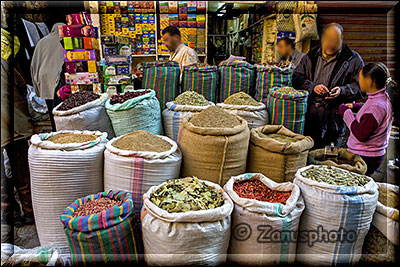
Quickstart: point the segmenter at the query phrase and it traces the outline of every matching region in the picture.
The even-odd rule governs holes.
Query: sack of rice
[[[210,106],[214,106],[214,103],[208,101],[201,95],[193,91],[186,91],[181,94],[173,101],[166,103],[166,109],[162,112],[164,131],[165,135],[172,139],[172,140],[177,141],[179,129],[181,127],[183,118],[193,113],[197,113],[205,109]]]
[[[98,263],[126,262],[131,263],[138,263],[138,255],[141,251],[138,229],[137,216],[133,210],[133,204],[131,195],[123,191],[110,191],[106,192],[101,192],[83,197],[76,200],[65,209],[61,215],[60,219],[64,227],[66,236],[70,246],[71,256],[73,265],[82,265]]]
[[[260,103],[255,100],[249,95],[243,92],[239,92],[230,96],[226,99],[225,99],[224,103],[218,103],[217,105],[229,113],[237,115],[241,117],[247,121],[249,129],[257,128],[268,124],[268,113],[266,107],[263,103]]]
[[[302,215],[296,257],[296,261],[308,265],[356,265],[360,259],[364,240],[371,224],[377,203],[378,197],[377,185],[372,178],[337,168],[323,165],[311,165],[297,170],[294,183],[300,187],[305,204],[305,209]]]
[[[182,92],[189,91],[194,91],[204,96],[208,101],[215,102],[216,100],[217,87],[218,67],[216,66],[187,66],[183,68],[182,79]]]
[[[113,139],[107,143],[106,147],[104,163],[104,186],[105,190],[123,190],[129,192],[132,196],[135,212],[139,215],[142,205],[142,196],[151,186],[159,184],[169,179],[175,178],[179,177],[181,161],[181,153],[176,143],[167,137],[154,135],[149,132],[138,130]]]
[[[68,242],[65,236],[62,225],[58,219],[63,210],[72,202],[83,195],[87,195],[103,190],[103,155],[107,139],[107,134],[96,131],[68,131],[64,131],[49,133],[42,133],[31,137],[31,145],[28,152],[28,156],[31,179],[32,201],[37,231],[41,246],[46,245],[52,245],[53,247],[60,248],[62,253],[68,252]]]
[[[380,263],[391,263],[395,262],[395,254],[399,247],[399,187],[396,185],[384,183],[377,183],[378,189],[378,201],[371,227],[364,241],[362,260],[367,262]]]
[[[261,173],[276,182],[281,182],[292,181],[298,169],[307,165],[307,158],[309,149],[313,147],[314,143],[311,137],[296,134],[282,126],[274,125],[268,125],[251,130],[247,168],[247,172],[254,173]]]
[[[231,215],[234,205],[228,196],[219,185],[192,177],[181,178],[165,182],[160,185],[151,187],[144,196],[144,205],[141,215],[145,260],[148,265],[216,265],[225,263],[230,237]]]
[[[127,133],[137,130],[144,130],[154,134],[163,134],[160,106],[155,93],[153,90],[136,90],[112,96],[113,97],[106,102],[106,111],[110,118],[116,136],[120,136]]]
[[[358,155],[351,153],[347,149],[343,148],[338,148],[338,159],[329,159],[325,160],[324,158],[325,152],[325,148],[309,151],[308,158],[308,164],[333,166],[339,168],[343,169],[360,174],[365,174],[367,170],[367,165],[363,159]]]
[[[258,173],[248,173],[233,177],[225,184],[224,188],[234,203],[234,210],[232,214],[232,230],[229,249],[229,260],[242,265],[261,265],[259,266],[294,263],[297,243],[297,236],[291,234],[298,231],[300,221],[300,217],[304,209],[304,204],[299,187],[290,182],[282,183],[276,183],[263,175]]]
[[[114,138],[114,133],[110,119],[106,113],[105,104],[108,99],[108,94],[104,94],[100,95],[90,91],[81,91],[73,94],[53,109],[54,121],[56,125],[57,131],[66,130],[85,130],[107,132],[108,134],[108,138]]]
[[[178,137],[178,144],[182,151],[183,158],[182,173],[183,176],[195,176],[218,184],[223,185],[229,180],[231,176],[238,175],[244,173],[246,169],[246,162],[250,132],[246,121],[236,115],[230,114],[218,107],[212,106],[197,114],[193,114],[188,116],[183,119],[183,127],[180,129]]]

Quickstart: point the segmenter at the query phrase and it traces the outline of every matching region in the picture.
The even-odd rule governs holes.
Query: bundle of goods
[[[230,96],[222,103],[218,103],[217,105],[226,111],[232,114],[236,114],[246,120],[250,129],[257,128],[266,125],[268,122],[268,113],[264,104],[256,101],[249,95],[243,92],[239,92],[234,94]]]
[[[365,239],[363,249],[363,255],[362,260],[376,263],[391,262],[395,262],[395,251],[398,251],[399,245],[399,187],[395,185],[383,183],[377,183],[378,187],[378,201],[371,227]]]
[[[282,2],[278,2],[277,5],[277,12],[278,10],[277,19],[277,30],[281,32],[295,32],[295,29],[293,15],[294,14],[297,7],[297,2],[295,1],[284,1]]]
[[[153,89],[156,93],[162,111],[165,107],[166,103],[173,100],[179,93],[180,72],[180,68],[179,63],[171,61],[162,62],[160,61],[156,62],[143,62],[143,77],[142,88],[149,89]]]
[[[282,88],[273,88],[268,95],[267,106],[268,111],[270,116],[270,123],[274,125],[282,125],[292,131],[296,133],[303,134],[304,128],[305,115],[307,110],[308,91],[298,91],[291,87],[284,87]]]
[[[141,251],[140,241],[138,231],[137,216],[133,210],[134,206],[131,195],[127,192],[109,190],[111,191],[93,194],[77,199],[65,209],[61,215],[60,219],[64,227],[66,236],[70,245],[71,256],[73,265],[86,264],[101,262],[107,263],[114,262],[134,262],[138,263],[138,255]]]
[[[214,102],[216,101],[217,84],[218,66],[203,66],[195,65],[197,66],[190,65],[192,66],[187,66],[183,68],[182,79],[182,91],[195,91],[200,94],[204,96],[208,100]]]
[[[145,258],[147,265],[216,265],[225,263],[229,243],[231,220],[230,216],[234,205],[228,196],[219,185],[192,177],[185,178],[170,180],[160,185],[151,187],[144,197],[144,207],[141,215]]]
[[[319,233],[316,240],[304,240],[304,242],[298,242],[296,260],[304,264],[322,265],[357,264],[360,259],[364,240],[370,227],[378,200],[378,192],[376,183],[371,178],[334,167],[322,165],[318,166],[314,165],[310,165],[297,171],[294,183],[300,187],[306,208],[303,213],[300,225],[300,233]]]
[[[168,179],[179,177],[181,161],[181,153],[175,142],[164,136],[157,136],[145,131],[134,131],[134,132],[115,138],[108,142],[106,147],[104,165],[104,186],[105,190],[124,190],[132,194],[134,209],[138,215],[142,206],[142,195],[152,186],[161,183]]]
[[[162,126],[160,106],[155,93],[153,90],[145,89],[143,90],[136,90],[112,96],[105,104],[107,114],[110,118],[116,136],[120,136],[127,133],[137,130],[145,130],[154,134],[163,134]]]
[[[256,69],[257,73],[256,76],[255,95],[255,99],[260,102],[267,104],[268,95],[273,87],[284,87],[292,85],[292,75],[293,69],[291,65],[283,67],[278,66],[274,65],[268,65],[266,66],[257,66]]]
[[[307,165],[307,161],[308,151],[313,147],[314,143],[311,137],[301,135],[294,133],[283,126],[268,125],[251,130],[247,167],[247,171],[251,173],[260,173],[277,182],[281,182],[292,181],[296,172],[298,169]]]
[[[172,139],[172,140],[177,141],[178,137],[178,133],[181,126],[183,118],[191,114],[200,112],[210,106],[214,106],[214,103],[208,101],[201,95],[193,91],[186,91],[179,95],[174,101],[166,103],[166,109],[162,112],[163,122],[164,129],[165,135]]]
[[[297,237],[291,238],[291,233],[297,232],[301,215],[304,209],[304,203],[300,193],[299,187],[290,182],[278,184],[261,174],[253,174],[247,173],[242,175],[232,177],[227,183],[224,188],[234,203],[234,210],[232,214],[232,231],[229,249],[230,260],[239,264],[248,265],[246,264],[264,266],[266,265],[284,263],[293,263],[295,259],[297,241]],[[251,234],[251,230],[268,231],[269,228],[280,233],[280,240],[272,240],[270,235],[261,240],[258,234]],[[244,237],[242,232],[244,224],[248,225],[249,231]]]
[[[81,91],[71,95],[63,102],[53,109],[54,119],[56,125],[57,131],[66,130],[88,130],[106,132],[108,133],[108,138],[114,138],[114,132],[109,118],[106,112],[105,103],[108,99],[108,95],[106,94],[99,95],[90,91]]]
[[[242,61],[231,61],[233,62],[226,61],[222,61],[219,65],[219,73],[220,81],[219,85],[220,89],[220,101],[224,101],[228,97],[234,93],[243,92],[250,94],[252,93],[254,74],[254,67],[249,63]]]
[[[306,1],[302,1],[298,3],[298,7],[294,13],[293,16],[296,33],[295,43],[299,42],[305,39],[318,40],[319,38],[318,34],[317,23],[316,24],[318,5],[316,4],[311,4],[304,2]]]
[[[32,136],[28,155],[31,180],[32,200],[37,230],[40,242],[42,246],[48,244],[61,249],[62,254],[68,252],[68,242],[58,218],[66,206],[79,197],[103,190],[103,155],[105,147],[107,134],[105,133],[88,131],[62,131],[52,133],[44,133]]]
[[[325,159],[325,148],[321,149],[311,150],[308,155],[308,164],[333,166],[339,168],[343,169],[360,174],[365,174],[367,170],[367,165],[363,159],[358,155],[351,153],[347,149],[343,148],[338,149],[338,159]]]
[[[247,121],[238,116],[230,114],[220,108],[213,106],[206,109],[197,114],[193,114],[184,118],[181,129],[178,136],[178,144],[182,151],[183,157],[182,176],[194,176],[223,185],[229,180],[231,176],[238,175],[245,172],[246,168],[246,162],[250,132],[247,126]]]

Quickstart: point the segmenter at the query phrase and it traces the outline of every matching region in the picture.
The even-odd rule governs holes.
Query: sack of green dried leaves
[[[145,260],[148,265],[216,265],[225,263],[230,238],[231,216],[233,208],[233,202],[219,185],[192,177],[171,180],[150,188],[143,196],[144,204],[141,215],[141,221],[145,254]],[[167,209],[159,208],[153,201],[162,206]],[[169,213],[166,209],[173,211]]]

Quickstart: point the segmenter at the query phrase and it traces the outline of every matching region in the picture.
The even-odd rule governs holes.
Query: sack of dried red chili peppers
[[[251,264],[264,265],[284,263],[293,263],[296,255],[297,236],[297,232],[301,215],[304,209],[304,204],[299,187],[291,182],[281,183],[277,183],[270,179],[259,173],[248,173],[237,176],[233,176],[226,184],[224,188],[234,203],[234,209],[232,215],[232,223],[230,244],[228,254],[229,260],[239,264]]]

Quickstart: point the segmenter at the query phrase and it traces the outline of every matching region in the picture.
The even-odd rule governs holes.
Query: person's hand
[[[339,107],[338,112],[341,117],[343,117],[345,112],[346,111],[351,108],[348,106],[346,105],[348,104],[341,104]]]
[[[313,90],[314,90],[315,93],[319,95],[324,95],[322,94],[327,93],[329,92],[328,88],[324,85],[322,84],[318,84],[320,85],[315,86]]]
[[[346,103],[348,104],[343,104],[346,106],[351,109],[353,109],[353,104],[351,103]]]
[[[334,87],[331,91],[328,97],[324,98],[327,99],[333,99],[339,96],[341,91],[339,87]]]

